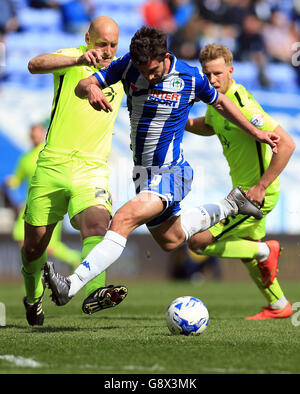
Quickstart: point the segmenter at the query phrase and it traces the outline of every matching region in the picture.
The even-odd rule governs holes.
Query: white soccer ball
[[[172,334],[177,335],[198,335],[202,333],[207,327],[209,322],[209,314],[207,309],[204,303],[199,299],[194,297],[188,296],[183,296],[174,300],[168,307],[166,313],[166,322],[169,329]]]

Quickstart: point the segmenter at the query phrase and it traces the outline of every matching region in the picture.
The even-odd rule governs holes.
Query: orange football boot
[[[281,248],[280,247],[280,243],[276,240],[269,240],[271,241],[266,241],[266,243],[270,249],[270,253],[268,258],[264,261],[258,261],[258,267],[260,270],[262,278],[262,285],[264,288],[268,288],[273,282],[275,278],[277,275],[278,260]]]
[[[286,318],[292,315],[293,311],[293,310],[291,305],[289,301],[286,306],[282,309],[278,310],[274,310],[269,307],[271,306],[264,307],[261,312],[258,313],[252,316],[247,317],[246,320],[263,320],[277,318]]]

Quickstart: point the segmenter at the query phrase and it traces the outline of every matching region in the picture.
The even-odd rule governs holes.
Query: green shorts
[[[274,209],[278,200],[279,196],[279,192],[271,195],[265,195],[264,205],[261,209],[264,215],[262,219],[260,220],[255,219],[255,218],[243,215],[238,215],[235,217],[229,217],[223,220],[212,227],[209,230],[215,239],[224,239],[231,236],[236,236],[240,238],[250,238],[254,240],[261,240],[266,234],[265,230],[266,220],[266,215]]]
[[[20,212],[15,222],[12,235],[14,241],[19,242],[23,242],[24,240],[25,233],[24,224],[24,217],[25,205]],[[50,245],[53,242],[61,241],[62,229],[62,221],[58,223],[57,224],[54,230],[51,238]]]
[[[36,226],[41,226],[55,223],[63,219],[64,215],[68,213],[71,223],[74,228],[78,229],[75,221],[74,216],[86,209],[90,207],[100,205],[105,207],[112,216],[112,202],[109,187],[109,179],[110,171],[107,163],[99,160],[97,156],[84,154],[78,151],[65,151],[52,148],[46,145],[44,149],[40,154],[37,163],[37,167],[30,185],[24,217],[25,221],[30,224]]]

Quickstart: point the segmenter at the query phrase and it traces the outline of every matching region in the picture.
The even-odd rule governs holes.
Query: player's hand
[[[103,110],[106,112],[112,112],[112,108],[101,89],[97,86],[93,84],[92,84],[88,86],[87,93],[88,91],[87,97],[91,106],[96,110],[100,111]]]
[[[257,203],[261,206],[263,203],[265,196],[266,190],[262,185],[258,184],[256,185],[255,185],[248,190],[247,189],[246,195],[248,198]]]
[[[94,66],[95,68],[99,68],[99,65],[101,65],[102,61],[103,60],[101,51],[100,51],[96,49],[89,49],[81,56],[77,59],[77,64],[79,65],[83,65]]]
[[[279,142],[280,138],[277,134],[273,132],[269,132],[257,129],[257,135],[256,139],[261,142],[263,143],[267,143],[271,148],[273,153],[278,153],[278,149],[277,146]]]

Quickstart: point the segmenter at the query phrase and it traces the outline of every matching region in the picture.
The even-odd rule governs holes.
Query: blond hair
[[[220,58],[224,59],[226,65],[231,66],[233,63],[233,57],[232,53],[226,46],[213,43],[214,44],[209,44],[204,47],[200,52],[199,59],[202,67],[206,63],[213,60]]]

